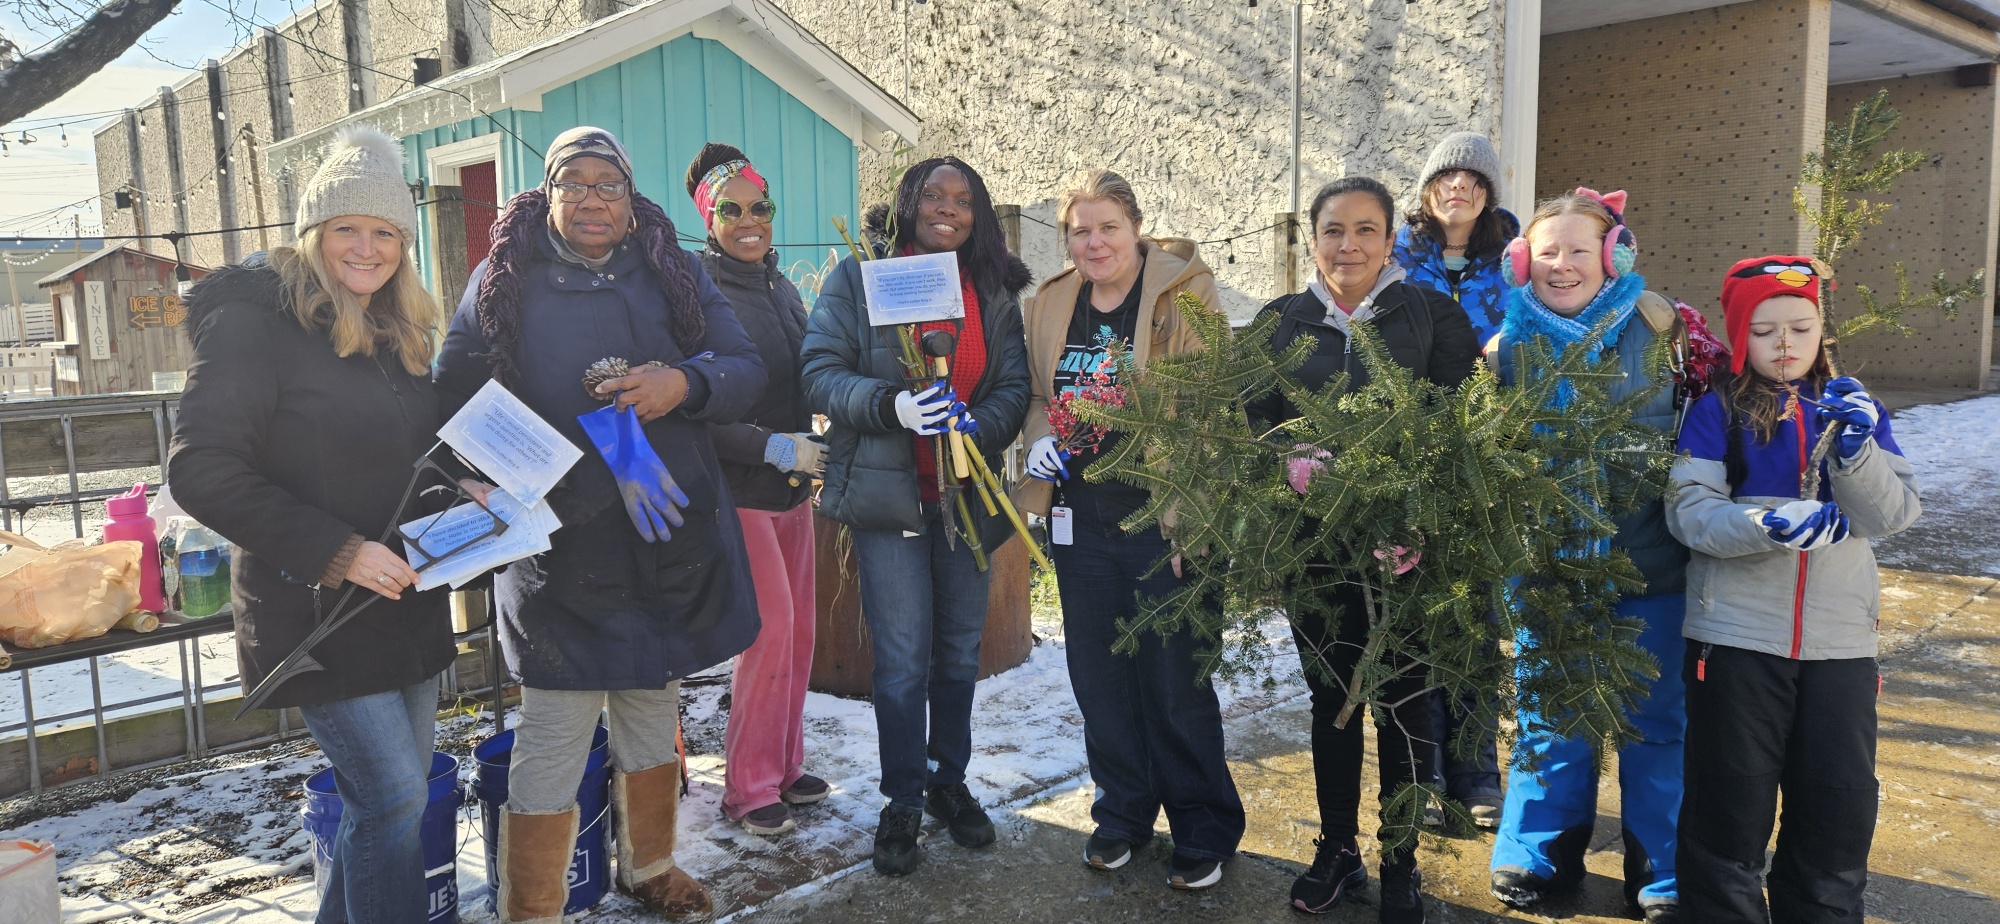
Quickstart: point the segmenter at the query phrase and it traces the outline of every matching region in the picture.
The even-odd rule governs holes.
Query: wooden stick
[[[968,453],[964,442],[965,436],[956,428],[960,418],[956,414],[948,420],[948,440],[950,445],[952,469],[954,476],[962,481],[969,478],[971,473],[966,457]],[[941,356],[935,358],[935,373],[940,380],[948,380],[949,374],[947,358]]]
[[[1005,493],[1004,487],[987,465],[982,455],[978,453],[971,453],[971,463],[976,474],[988,484],[1000,508],[1004,512],[1027,547],[1028,551],[1035,563],[1046,569],[1053,570],[1052,564],[1042,552],[1022,518]]]

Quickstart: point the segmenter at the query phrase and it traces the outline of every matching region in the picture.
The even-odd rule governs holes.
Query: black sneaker
[[[1169,886],[1178,890],[1192,891],[1208,889],[1218,884],[1222,878],[1221,862],[1212,859],[1187,857],[1175,854],[1170,862]]]
[[[923,856],[918,837],[923,813],[916,809],[896,806],[892,804],[882,809],[874,842],[873,867],[879,873],[894,876],[904,875],[915,869]]]
[[[1384,864],[1379,871],[1381,881],[1377,920],[1382,924],[1426,924],[1426,909],[1421,892],[1422,878],[1413,861],[1406,857],[1405,861],[1394,865]]]
[[[925,811],[946,824],[952,840],[964,848],[980,848],[994,844],[996,837],[995,829],[986,813],[964,784],[952,784],[932,787],[926,797]]]
[[[1643,918],[1646,924],[1679,924],[1681,919],[1678,910],[1678,905],[1674,903],[1660,903],[1643,906]]]
[[[826,799],[830,792],[830,786],[824,779],[808,774],[802,774],[799,778],[781,792],[781,799],[784,803],[792,805],[804,805],[817,803]]]
[[[1554,891],[1552,884],[1546,878],[1517,868],[1507,867],[1494,870],[1491,875],[1490,884],[1491,894],[1504,903],[1515,908],[1530,908],[1541,902],[1544,897]]]
[[[1134,846],[1120,839],[1098,832],[1092,834],[1087,841],[1084,853],[1084,858],[1087,865],[1094,869],[1103,870],[1115,870],[1126,864],[1131,858]]]
[[[1363,888],[1368,878],[1354,841],[1335,842],[1319,837],[1315,840],[1316,856],[1309,870],[1295,880],[1290,894],[1292,907],[1301,912],[1323,914],[1331,911],[1349,894]]]

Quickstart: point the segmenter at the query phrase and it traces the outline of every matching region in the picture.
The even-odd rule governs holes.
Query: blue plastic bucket
[[[607,822],[610,788],[608,733],[601,723],[595,731],[577,796],[580,826],[568,875],[568,891],[563,913],[574,914],[587,910],[603,898],[610,884],[609,826]],[[476,769],[472,787],[480,805],[486,853],[488,883],[497,904],[499,889],[499,867],[500,819],[508,798],[508,781],[514,732],[510,730],[488,738],[476,746],[473,753]]]
[[[458,779],[459,760],[444,752],[434,752],[428,783],[428,801],[420,828],[431,924],[455,924],[458,920],[458,896],[456,871],[458,810],[464,805],[464,791]],[[322,901],[328,887],[332,853],[343,811],[343,802],[337,793],[332,769],[317,772],[306,781],[304,805],[301,812],[303,826],[312,843],[315,881]]]

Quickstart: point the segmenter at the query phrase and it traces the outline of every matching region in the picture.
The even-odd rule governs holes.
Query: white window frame
[[[489,161],[495,163],[496,181],[501,178],[499,171],[502,151],[501,136],[498,132],[434,147],[426,151],[426,173],[429,184],[435,186],[459,186],[461,167]],[[507,192],[496,183],[497,194],[504,198]]]

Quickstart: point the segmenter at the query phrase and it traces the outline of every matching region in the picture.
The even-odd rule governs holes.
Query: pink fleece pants
[[[815,634],[815,546],[811,503],[803,503],[785,512],[738,508],[762,624],[757,640],[738,657],[732,680],[731,704],[725,739],[726,776],[723,809],[732,820],[780,800],[780,793],[802,775],[803,751],[802,711],[812,664]]]

